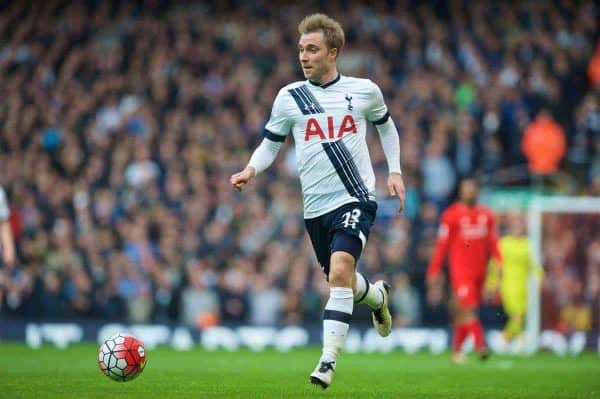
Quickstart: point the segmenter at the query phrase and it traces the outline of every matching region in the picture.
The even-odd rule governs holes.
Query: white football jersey
[[[375,200],[375,177],[366,142],[367,122],[381,124],[387,121],[389,114],[379,87],[370,80],[339,75],[335,80],[321,86],[309,80],[291,83],[280,90],[274,102],[270,118],[265,127],[265,137],[274,141],[283,141],[286,135],[291,132],[294,138],[297,163],[302,188],[305,218],[312,218],[322,215],[347,203],[360,201]]]
[[[7,198],[4,190],[0,185],[0,222],[3,221],[7,220],[9,217],[10,212],[9,210]]]

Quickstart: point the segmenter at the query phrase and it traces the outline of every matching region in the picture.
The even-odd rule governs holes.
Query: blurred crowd
[[[600,330],[600,214],[546,214],[543,221],[544,230],[543,234],[544,240],[542,244],[543,261],[545,272],[542,281],[542,328],[547,329],[553,329],[566,333],[581,331]],[[579,240],[578,237],[587,237],[587,240]]]
[[[540,112],[559,126],[567,147],[558,167],[575,183],[569,187],[577,194],[600,195],[599,7],[594,1],[468,1],[304,2],[294,5],[265,1],[174,2],[164,1],[45,1],[2,2],[0,17],[0,182],[7,190],[20,261],[0,268],[0,315],[44,319],[85,318],[110,320],[179,322],[197,326],[242,322],[256,325],[318,323],[327,289],[305,231],[292,143],[287,141],[275,164],[239,194],[229,186],[229,176],[243,167],[257,144],[276,93],[285,84],[302,78],[297,62],[297,23],[308,13],[323,11],[340,20],[348,40],[338,62],[341,73],[373,79],[381,88],[401,136],[401,162],[408,194],[404,215],[395,216],[396,203],[386,197],[386,161],[376,134],[369,135],[368,144],[377,175],[380,204],[378,219],[358,266],[371,278],[387,277],[396,288],[392,302],[398,325],[444,325],[446,309],[425,304],[423,276],[433,244],[440,211],[450,203],[459,177],[477,173],[489,184],[530,184],[521,137]],[[358,309],[354,320],[369,321],[367,309]]]

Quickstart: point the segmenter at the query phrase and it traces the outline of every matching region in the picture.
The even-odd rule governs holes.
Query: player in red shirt
[[[462,180],[459,189],[459,201],[453,204],[442,213],[436,246],[427,270],[427,281],[431,293],[435,286],[441,284],[440,273],[447,254],[449,259],[449,274],[453,297],[451,302],[454,322],[452,346],[452,359],[458,363],[463,363],[465,358],[461,350],[462,344],[469,334],[473,334],[475,347],[481,358],[486,359],[489,353],[485,343],[482,325],[478,319],[477,310],[480,304],[487,266],[491,254],[501,265],[501,259],[497,244],[498,239],[494,217],[491,211],[477,203],[479,189],[477,181],[472,178]]]

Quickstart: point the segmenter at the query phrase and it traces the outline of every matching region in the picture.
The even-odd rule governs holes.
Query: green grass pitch
[[[387,354],[344,354],[339,360],[333,385],[324,391],[308,383],[308,375],[316,363],[319,352],[317,348],[298,350],[287,353],[271,351],[254,353],[249,351],[229,352],[208,352],[198,349],[181,353],[167,348],[148,350],[148,364],[143,374],[136,380],[125,383],[117,383],[102,375],[97,366],[97,346],[90,344],[77,345],[64,350],[49,347],[33,350],[21,344],[0,343],[0,399],[35,398],[100,398],[104,399],[157,398],[286,398],[447,398],[600,398],[600,355],[590,352],[576,357],[559,357],[544,352],[533,357],[493,357],[483,365],[474,356],[467,365],[458,367],[451,364],[447,355],[434,355],[423,353],[409,355],[398,352]]]

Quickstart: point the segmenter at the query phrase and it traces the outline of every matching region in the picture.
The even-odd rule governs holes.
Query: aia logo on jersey
[[[334,121],[333,116],[327,116],[327,127],[325,132],[323,128],[319,123],[318,119],[312,117],[308,119],[305,131],[305,141],[309,141],[313,136],[317,137],[321,140],[340,138],[347,133],[357,133],[357,130],[355,121],[351,115],[345,115],[337,132],[334,129]]]

